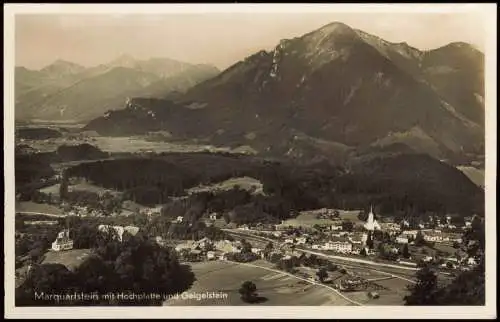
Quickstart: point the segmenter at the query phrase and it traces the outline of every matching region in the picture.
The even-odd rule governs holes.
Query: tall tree
[[[418,231],[415,238],[414,243],[417,246],[422,246],[426,244],[426,242],[424,238],[423,234],[421,230],[418,230]]]
[[[410,294],[404,297],[405,305],[436,305],[437,276],[436,273],[427,265],[420,269],[417,273],[417,283],[408,287]]]
[[[245,281],[241,286],[239,290],[239,294],[241,295],[241,298],[244,302],[251,303],[256,299],[257,295],[257,288],[255,284],[251,281]]]
[[[68,192],[69,178],[68,174],[66,170],[63,170],[62,173],[61,180],[59,188],[60,201],[65,200]]]
[[[328,274],[326,268],[322,267],[316,273],[317,276],[320,282],[323,283],[324,281],[328,276]]]
[[[402,254],[403,258],[407,258],[406,259],[410,258],[410,253],[409,251],[408,244],[404,244],[402,251]]]

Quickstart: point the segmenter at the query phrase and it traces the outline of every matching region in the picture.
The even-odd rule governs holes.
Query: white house
[[[368,236],[368,234],[364,233],[361,234],[357,233],[356,234],[352,234],[348,237],[349,241],[353,244],[359,245],[363,245],[366,243]]]
[[[331,225],[330,228],[330,230],[337,231],[342,230],[342,226],[340,225]]]
[[[158,245],[163,246],[165,245],[165,240],[163,240],[162,236],[156,236],[155,239],[155,241]]]
[[[408,237],[404,236],[400,236],[402,235],[398,236],[397,236],[395,240],[397,242],[395,243],[404,244],[408,244],[409,240]]]
[[[259,248],[253,248],[252,247],[251,252],[254,254],[258,255],[262,257],[263,255],[263,250]]]
[[[429,262],[433,260],[433,257],[429,256],[425,256],[423,259],[424,262]]]
[[[207,258],[208,260],[212,260],[216,258],[215,253],[214,251],[208,251],[207,254]]]
[[[299,245],[302,245],[306,243],[307,242],[307,238],[305,237],[299,237],[296,239],[296,243]]]
[[[64,230],[60,232],[59,233],[56,239],[52,244],[52,249],[55,251],[60,251],[69,250],[73,248],[73,242],[74,241],[69,238],[69,230]]]
[[[326,250],[332,250],[341,253],[349,253],[352,251],[353,247],[352,248],[352,243],[346,240],[338,240],[334,241],[330,241],[326,243],[325,244],[323,248]]]
[[[211,213],[209,216],[210,219],[213,220],[217,220],[218,218],[217,214],[215,213]]]
[[[182,223],[184,218],[182,217],[184,216],[179,216],[176,218],[176,222],[178,223]]]
[[[442,242],[443,240],[443,238],[441,236],[437,235],[424,235],[424,240],[430,242]]]
[[[418,233],[418,231],[416,230],[406,230],[401,233],[402,237],[403,236],[409,237],[410,236],[414,238],[415,239]]]
[[[476,259],[474,257],[471,257],[467,258],[467,264],[471,266],[476,265],[477,263]]]
[[[443,237],[440,230],[436,230],[432,231],[429,231],[425,233],[423,237],[425,241],[434,242],[441,242],[443,241]]]

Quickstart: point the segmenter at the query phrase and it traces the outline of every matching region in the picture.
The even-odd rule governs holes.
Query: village
[[[431,264],[448,274],[458,270],[468,270],[476,264],[475,260],[459,249],[463,232],[471,226],[472,218],[467,218],[463,227],[457,227],[451,223],[450,217],[443,223],[430,221],[419,224],[417,228],[410,228],[410,224],[405,219],[399,223],[387,221],[377,222],[372,207],[365,220],[356,224],[340,219],[337,211],[330,209],[315,210],[315,214],[324,219],[331,219],[333,224],[293,227],[284,222],[280,224],[226,225],[221,228],[227,235],[228,239],[214,240],[205,237],[198,240],[170,240],[162,236],[149,236],[152,240],[161,246],[174,248],[181,260],[186,262],[225,261],[243,262],[264,261],[270,263],[277,268],[314,281],[328,282],[329,273],[318,273],[318,269],[325,269],[335,263],[338,271],[349,272],[349,264],[365,265],[385,263],[401,267],[417,268],[425,264]],[[141,230],[137,226],[126,226],[99,225],[99,230],[105,232],[114,231],[116,238],[121,241],[125,233],[134,236]],[[69,237],[68,231],[62,231],[52,245],[52,250],[57,252],[72,249],[73,242]],[[220,216],[212,212],[204,220],[207,226],[220,224]],[[149,209],[142,212],[143,216],[155,216],[157,209]],[[351,282],[355,276],[360,285],[367,286],[357,274],[348,274]],[[183,216],[172,219],[172,224],[183,224]],[[345,283],[335,284],[337,288],[346,288]]]

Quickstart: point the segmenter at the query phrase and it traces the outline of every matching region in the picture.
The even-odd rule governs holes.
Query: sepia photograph
[[[141,4],[4,4],[4,198],[5,305],[7,317],[148,317],[390,318],[496,318],[496,4],[307,4]]]

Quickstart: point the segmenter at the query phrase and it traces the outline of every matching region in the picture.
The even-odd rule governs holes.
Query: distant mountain
[[[44,77],[51,78],[62,78],[67,76],[74,75],[78,74],[84,71],[86,68],[82,66],[68,61],[62,60],[58,60],[53,63],[41,69],[40,72]]]
[[[128,97],[138,96],[155,97],[164,97],[173,91],[182,92],[202,81],[214,76],[219,72],[215,67],[208,65],[193,65],[168,59],[158,58],[141,61],[128,56],[122,56],[111,62],[94,67],[86,68],[70,62],[59,60],[39,71],[29,70],[23,67],[16,67],[15,75],[16,119],[74,120],[79,121],[92,119],[110,110],[120,108]]]
[[[343,150],[374,145],[409,144],[418,151],[440,158],[480,149],[484,140],[484,112],[482,76],[484,72],[484,55],[467,44],[453,44],[429,51],[421,51],[404,43],[391,43],[341,23],[332,23],[300,37],[281,41],[271,52],[261,51],[235,64],[216,76],[195,86],[184,94],[170,98],[171,102],[136,100],[138,108],[130,108],[110,114],[89,123],[87,127],[102,133],[117,135],[153,130],[166,130],[180,137],[193,137],[219,144],[235,146],[248,145],[262,153],[285,155],[307,158],[317,155],[336,155],[340,146]],[[144,115],[150,115],[151,121],[144,122]],[[297,132],[308,140],[298,140]]]

